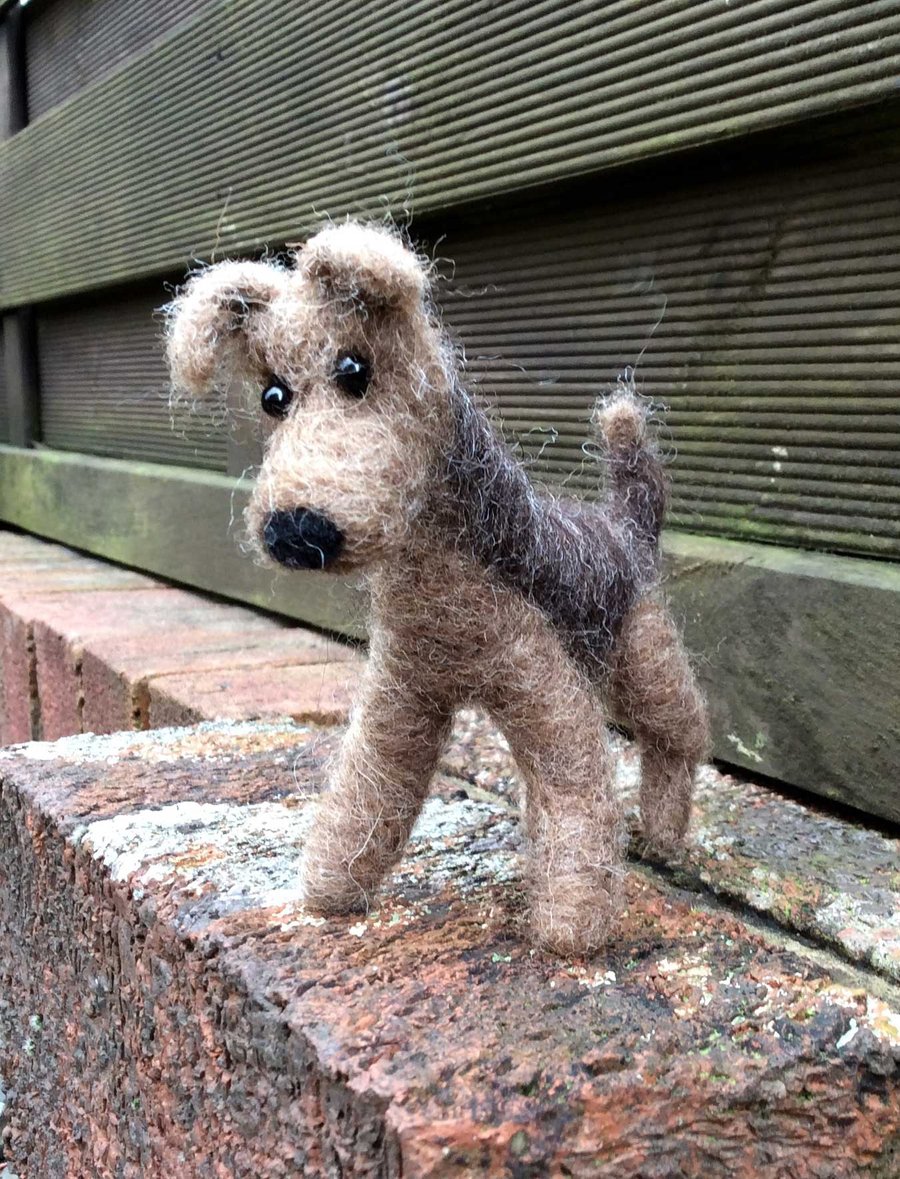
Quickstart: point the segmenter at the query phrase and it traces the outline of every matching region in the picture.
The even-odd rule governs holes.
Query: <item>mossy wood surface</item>
[[[135,60],[56,106],[0,148],[0,258],[0,305],[16,305],[181,267],[187,257],[246,250],[295,238],[323,213],[432,210],[887,99],[896,93],[896,62],[900,44],[896,1],[765,0],[729,5],[716,0],[613,0],[608,4],[475,0],[394,0],[379,7],[328,0],[315,7],[272,0],[221,0],[207,5]]]
[[[2,393],[5,405],[5,426],[7,439],[13,445],[22,447],[31,445],[40,433],[40,397],[38,380],[34,317],[32,308],[25,307],[2,317],[3,340],[2,359],[4,372]]]
[[[800,553],[788,550],[671,533],[666,540],[670,569],[668,590],[709,698],[718,758],[900,822],[900,790],[897,775],[900,753],[900,568],[883,563]]]
[[[343,633],[361,633],[361,604],[353,592],[337,579],[262,570],[240,549],[241,519],[247,494],[229,476],[155,464],[109,460],[48,450],[22,451],[0,445],[0,519],[68,545],[193,586]]]
[[[37,308],[37,338],[41,385],[41,438],[49,446],[105,456],[226,471],[227,436],[221,411],[218,416],[197,406],[173,416],[169,408],[169,377],[164,355],[160,309],[170,296],[162,282],[156,281],[100,298],[84,298],[63,305]]]
[[[0,315],[0,443],[6,443],[10,441],[9,428],[9,419],[7,389],[7,382],[5,366],[5,344],[4,340],[5,326],[5,317]]]
[[[0,15],[0,86],[0,142],[17,133],[27,122],[27,98],[24,65],[23,25],[24,7],[18,4]],[[2,164],[0,164],[0,177],[2,177]]]
[[[31,0],[27,13],[26,62],[29,96],[29,118],[34,120],[85,87],[94,83],[126,60],[140,53],[202,7],[208,0],[53,0],[46,2]]]
[[[895,330],[900,318],[900,103],[891,108],[834,121],[808,150],[779,136],[770,154],[715,153],[715,169],[653,169],[614,194],[592,182],[549,190],[538,205],[530,198],[415,223],[415,230],[453,262],[437,290],[448,323],[466,350],[468,382],[491,403],[537,477],[589,496],[600,484],[597,464],[585,451],[591,402],[628,365],[636,365],[639,389],[667,406],[665,444],[674,456],[671,522],[683,530],[872,556],[900,557],[900,351]],[[180,463],[238,474],[258,459],[252,417],[233,414],[227,438],[222,415],[182,418],[170,429],[158,310],[170,294],[159,278],[37,309],[44,441],[55,447],[123,458]]]
[[[892,124],[854,135],[834,134],[808,151],[782,152],[767,159],[721,161],[712,174],[667,175],[616,194],[550,192],[540,204],[451,225],[439,248],[453,263],[453,278],[440,291],[446,318],[465,347],[469,383],[493,404],[510,437],[518,441],[536,476],[588,495],[600,485],[589,421],[593,399],[626,366],[636,366],[638,388],[666,408],[663,439],[673,458],[671,523],[684,530],[866,555],[900,557],[900,343],[900,139],[900,107]]]
[[[670,570],[668,588],[711,701],[718,757],[884,816],[900,821],[896,768],[900,752],[900,700],[896,670],[900,662],[900,570],[881,563],[797,553],[790,550],[670,533],[666,542]],[[0,446],[0,519],[112,559],[339,631],[361,634],[362,601],[359,594],[340,582],[303,574],[272,576],[257,568],[237,547],[235,529],[244,500],[227,476],[48,452],[24,452]]]
[[[0,15],[0,143],[8,137],[11,130],[10,125],[11,111],[10,102],[9,31]]]

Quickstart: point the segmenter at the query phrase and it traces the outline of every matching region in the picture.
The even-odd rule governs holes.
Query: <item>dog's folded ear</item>
[[[255,311],[266,309],[289,287],[288,272],[269,263],[233,261],[220,263],[193,275],[165,311],[167,320],[167,355],[174,389],[196,397],[207,396],[219,376],[219,368],[228,360],[236,360],[227,344],[240,338],[252,361],[252,342],[248,328]]]
[[[347,222],[327,227],[309,239],[298,255],[298,268],[319,281],[326,293],[336,298],[353,302],[372,309],[385,308],[413,311],[420,308],[429,288],[427,264],[403,243],[398,233],[385,227]]]

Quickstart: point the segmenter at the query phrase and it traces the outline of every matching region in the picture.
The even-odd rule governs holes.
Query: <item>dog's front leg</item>
[[[329,791],[320,800],[304,856],[303,890],[306,906],[330,914],[366,911],[385,874],[399,859],[423,803],[439,757],[448,736],[453,711],[424,697],[394,672],[387,671],[383,663],[373,660],[366,670],[362,690],[336,762]]]

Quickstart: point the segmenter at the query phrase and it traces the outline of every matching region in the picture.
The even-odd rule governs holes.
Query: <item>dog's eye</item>
[[[370,379],[369,363],[354,353],[341,354],[336,361],[334,369],[334,379],[339,388],[347,394],[356,398],[362,398],[366,393]]]
[[[285,417],[293,399],[293,393],[283,382],[273,379],[264,390],[261,396],[261,403],[263,411],[268,415],[274,418],[281,419]]]

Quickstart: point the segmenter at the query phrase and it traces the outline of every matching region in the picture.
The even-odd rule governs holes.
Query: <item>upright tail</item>
[[[610,508],[634,528],[638,540],[652,551],[656,551],[667,505],[668,489],[664,469],[655,440],[649,435],[647,422],[648,409],[635,392],[632,379],[621,376],[612,394],[598,400],[593,411],[592,422],[596,437],[605,450],[609,465]]]

